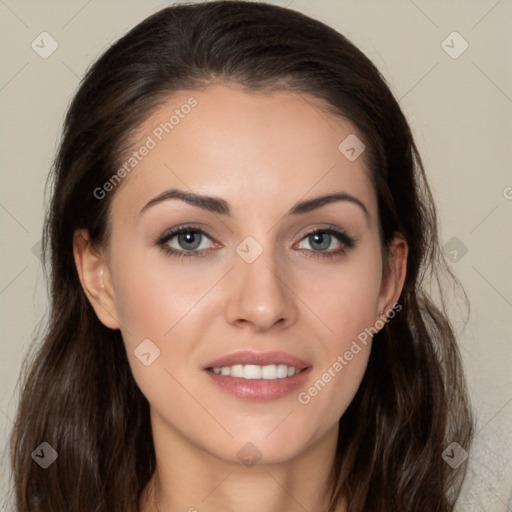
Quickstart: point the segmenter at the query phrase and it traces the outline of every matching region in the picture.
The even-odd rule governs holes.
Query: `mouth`
[[[239,399],[263,401],[268,400],[275,400],[284,397],[303,384],[311,371],[312,365],[287,353],[277,352],[258,353],[243,351],[221,358],[207,364],[203,369],[208,375],[213,383],[229,394]]]

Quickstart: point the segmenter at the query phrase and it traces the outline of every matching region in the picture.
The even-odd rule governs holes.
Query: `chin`
[[[236,463],[251,467],[256,464],[260,465],[282,464],[290,462],[308,451],[310,447],[319,441],[328,432],[321,432],[320,427],[307,429],[299,425],[295,431],[290,430],[291,425],[285,421],[282,425],[278,426],[284,417],[276,418],[273,427],[274,431],[268,429],[267,426],[259,428],[255,425],[251,428],[232,432],[234,437],[207,448],[213,455],[230,463]],[[211,445],[211,439],[208,444]]]

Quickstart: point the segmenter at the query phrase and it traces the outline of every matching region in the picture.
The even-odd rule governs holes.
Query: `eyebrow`
[[[178,189],[170,189],[165,191],[149,201],[141,210],[139,215],[153,206],[168,200],[175,199],[181,200],[191,205],[207,211],[232,217],[232,213],[229,204],[224,200],[220,198],[185,191]],[[345,192],[337,192],[321,196],[311,199],[296,203],[284,216],[298,215],[310,212],[325,205],[340,201],[347,202],[357,205],[363,212],[368,220],[369,213],[364,203],[352,195]]]

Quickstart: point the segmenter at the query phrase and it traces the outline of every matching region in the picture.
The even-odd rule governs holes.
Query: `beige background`
[[[330,24],[346,35],[372,59],[384,74],[413,126],[440,212],[443,244],[455,237],[459,240],[458,260],[451,263],[469,294],[473,311],[465,330],[456,318],[473,401],[478,415],[476,444],[469,460],[469,473],[458,511],[512,512],[511,484],[512,480],[512,314],[512,240],[511,234],[512,200],[511,146],[512,138],[512,1],[434,1],[421,0],[371,1],[285,0],[276,3],[289,6]],[[0,394],[0,510],[13,510],[8,499],[9,465],[5,446],[15,412],[18,394],[17,381],[23,357],[46,309],[46,291],[38,254],[44,206],[43,188],[57,145],[64,112],[87,66],[104,48],[145,17],[167,4],[154,1],[26,1],[0,0],[0,21],[2,69],[0,77],[1,131],[0,223],[2,234],[0,282],[1,323]],[[42,31],[48,31],[60,46],[51,56],[44,60],[30,46]],[[457,58],[450,57],[441,44],[455,30],[470,46]],[[451,37],[447,41],[452,53],[463,48],[464,40]],[[461,244],[468,249],[462,258]]]

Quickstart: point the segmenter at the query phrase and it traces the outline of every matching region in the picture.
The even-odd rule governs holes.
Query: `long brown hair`
[[[439,247],[435,208],[418,151],[403,113],[378,70],[362,52],[334,29],[292,10],[263,3],[235,1],[168,6],[147,18],[109,48],[87,72],[66,114],[61,144],[51,173],[52,196],[44,228],[43,246],[50,288],[50,311],[46,333],[33,355],[27,355],[22,378],[22,391],[11,441],[15,502],[18,512],[138,512],[141,494],[156,468],[148,404],[132,377],[120,331],[107,329],[97,318],[81,287],[73,257],[73,232],[86,227],[94,244],[102,245],[109,237],[108,221],[113,192],[99,201],[93,191],[108,181],[119,166],[137,128],[174,91],[207,86],[212,81],[233,81],[253,90],[278,86],[319,98],[330,110],[348,119],[362,135],[376,192],[384,254],[395,230],[403,234],[409,246],[406,281],[399,301],[403,310],[375,336],[367,371],[354,399],[341,418],[336,459],[328,484],[331,494],[330,512],[344,496],[350,512],[451,512],[465,473],[465,464],[454,470],[442,459],[442,452],[453,440],[468,451],[473,427],[455,335],[442,304],[436,306],[426,285],[442,275],[453,279]],[[43,441],[59,452],[57,461],[44,470],[30,456]]]

